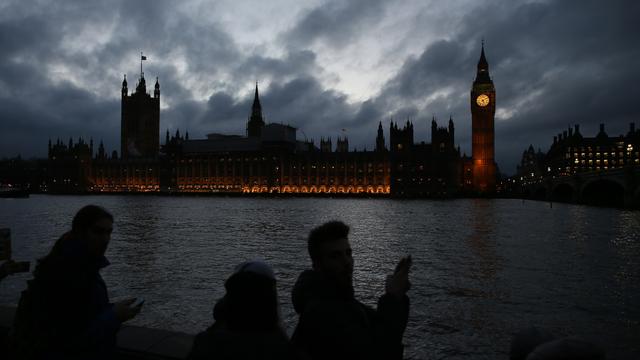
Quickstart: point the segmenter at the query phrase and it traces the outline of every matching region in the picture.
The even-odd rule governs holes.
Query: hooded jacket
[[[229,278],[225,284],[227,291],[226,295],[215,304],[213,312],[214,323],[205,331],[198,334],[188,357],[189,360],[207,359],[240,360],[293,360],[298,358],[286,334],[279,325],[277,311],[277,296],[275,292],[275,280],[256,273],[240,271]]]
[[[12,349],[16,358],[43,359],[111,359],[116,345],[116,334],[120,326],[108,297],[107,289],[99,271],[110,264],[104,255],[96,258],[89,256],[84,242],[67,234],[63,236],[60,252],[54,256],[49,256],[41,261],[34,273],[34,279],[29,281],[27,289],[23,291],[16,314],[12,339]]]
[[[299,276],[292,293],[292,300],[295,310],[300,316],[299,322],[292,337],[292,342],[312,359],[402,359],[403,349],[402,338],[408,319],[409,300],[406,295],[401,298],[386,294],[379,298],[377,310],[373,309],[356,300],[351,289],[341,289],[317,271],[306,270]]]

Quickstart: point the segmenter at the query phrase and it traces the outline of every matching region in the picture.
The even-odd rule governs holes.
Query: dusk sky
[[[119,150],[121,81],[126,73],[131,92],[140,76],[140,51],[148,58],[143,65],[149,91],[158,76],[161,87],[161,143],[166,130],[188,132],[191,138],[203,138],[209,133],[244,134],[256,80],[259,84],[265,121],[289,124],[298,128],[298,139],[329,137],[348,135],[350,147],[373,149],[378,122],[382,121],[387,141],[390,118],[403,123],[410,119],[414,124],[416,142],[430,142],[430,123],[433,115],[442,127],[452,116],[456,129],[456,144],[469,155],[471,150],[471,120],[469,95],[483,38],[491,75],[496,87],[496,160],[502,172],[512,175],[524,149],[531,144],[547,152],[554,135],[578,123],[584,136],[595,136],[601,122],[610,136],[627,133],[631,121],[639,124],[640,70],[640,1],[593,1],[363,0],[341,1],[298,0],[142,1],[45,1],[0,0],[0,157],[46,157],[48,139],[91,138],[97,143],[102,139],[108,151]]]

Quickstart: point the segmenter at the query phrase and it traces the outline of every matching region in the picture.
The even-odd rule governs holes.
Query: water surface
[[[400,201],[384,199],[277,199],[251,198],[131,196],[58,196],[34,195],[28,199],[0,199],[0,227],[11,227],[15,260],[33,260],[46,254],[57,237],[70,228],[72,215],[82,206],[94,202],[112,211],[117,221],[107,256],[113,264],[103,271],[112,299],[137,295],[147,299],[142,312],[131,324],[195,333],[204,329],[212,322],[212,306],[224,293],[224,281],[238,262],[259,257],[269,262],[276,271],[283,317],[290,332],[298,321],[290,300],[290,292],[297,275],[309,266],[305,237],[311,228],[331,219],[341,219],[352,226],[351,240],[355,259],[354,280],[358,299],[373,306],[384,290],[384,279],[403,255],[413,255],[410,321],[405,336],[405,357],[411,359],[506,359],[512,333],[530,325],[542,326],[559,335],[578,335],[594,340],[606,349],[610,358],[629,359],[640,357],[640,212],[569,205],[513,200]],[[8,277],[0,285],[0,304],[16,304],[29,274]]]

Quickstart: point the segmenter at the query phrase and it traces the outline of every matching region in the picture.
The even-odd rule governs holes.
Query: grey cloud
[[[522,2],[487,1],[453,17],[457,26],[451,26],[445,37],[426,46],[418,55],[408,58],[375,97],[360,103],[350,103],[343,93],[322,87],[320,80],[325,74],[317,54],[305,48],[316,43],[329,51],[339,50],[357,38],[367,39],[367,29],[378,25],[396,4],[360,0],[351,2],[329,1],[303,14],[299,21],[279,38],[284,45],[285,56],[264,55],[259,51],[245,53],[217,23],[190,19],[176,11],[172,2],[122,1],[116,3],[72,2],[50,2],[32,10],[17,2],[7,8],[14,16],[0,20],[0,124],[10,130],[0,133],[0,155],[16,153],[43,156],[47,137],[88,136],[103,137],[113,150],[118,148],[119,108],[118,96],[122,73],[128,73],[131,85],[137,76],[139,48],[151,55],[144,68],[150,84],[159,75],[164,103],[171,106],[161,112],[161,129],[188,129],[194,138],[210,132],[244,133],[253,93],[237,94],[257,79],[270,85],[260,90],[266,120],[287,123],[299,127],[308,137],[335,136],[344,128],[352,146],[372,148],[378,123],[382,120],[387,138],[389,118],[402,122],[411,117],[416,129],[416,141],[429,140],[429,123],[433,114],[443,126],[451,114],[456,124],[456,140],[468,154],[470,150],[470,125],[469,93],[479,55],[480,38],[484,36],[491,73],[496,85],[499,111],[513,111],[513,118],[496,118],[496,156],[503,172],[512,173],[522,151],[529,143],[546,150],[554,134],[577,122],[585,136],[594,135],[600,122],[606,123],[609,134],[625,133],[629,122],[639,120],[635,103],[640,72],[636,64],[640,54],[635,37],[640,31],[637,20],[640,4],[624,1],[570,1]],[[47,79],[47,66],[52,61],[61,62],[108,88],[100,96],[73,84]],[[112,38],[88,52],[63,50],[62,45],[68,36],[99,25],[113,29]],[[197,83],[210,90],[208,101],[194,101],[191,85]],[[173,55],[184,56],[186,73],[181,75]],[[432,8],[416,9],[422,19]],[[410,30],[411,39],[419,37],[420,31]],[[529,97],[538,92],[541,98]]]
[[[355,37],[366,35],[368,25],[373,23],[384,15],[388,2],[380,0],[360,0],[346,1],[332,0],[312,9],[304,15],[300,21],[282,37],[285,43],[297,46],[306,46],[317,41],[321,41],[328,46],[339,48],[345,46]]]
[[[299,139],[314,139],[317,144],[320,137],[331,137],[335,139],[337,136],[348,135],[352,146],[356,146],[361,149],[374,141],[376,128],[370,125],[380,117],[375,107],[348,104],[344,94],[323,88],[315,78],[308,76],[295,78],[288,81],[275,81],[267,88],[260,88],[260,98],[265,119],[268,123],[273,122],[291,125],[299,129],[298,135]],[[196,133],[201,137],[208,133],[215,132],[231,134],[244,134],[247,120],[250,114],[253,97],[253,92],[238,100],[228,93],[216,92],[207,100],[206,109],[190,127],[190,134]]]
[[[316,61],[316,54],[309,50],[291,50],[281,59],[257,55],[253,55],[246,58],[238,67],[234,69],[234,77],[241,81],[252,81],[256,79],[273,79],[277,81],[281,81],[294,78],[298,76],[303,76],[309,73],[320,71]]]
[[[56,88],[42,88],[52,92],[51,96],[43,97],[41,101],[33,98],[17,99],[0,99],[0,118],[3,122],[2,142],[0,140],[0,154],[7,156],[21,154],[28,156],[46,156],[46,148],[48,139],[54,140],[60,138],[66,142],[70,136],[77,140],[81,135],[87,142],[92,137],[97,144],[101,138],[108,148],[117,149],[119,145],[119,104],[114,101],[103,101],[84,91],[73,87],[67,84]],[[48,110],[53,106],[57,109],[54,113]]]
[[[639,5],[620,1],[605,4],[594,1],[561,1],[542,3],[514,3],[494,2],[481,7],[466,16],[458,33],[445,40],[433,43],[418,57],[408,59],[400,70],[383,88],[379,97],[375,99],[381,113],[395,113],[409,102],[423,100],[440,90],[452,89],[449,96],[436,98],[427,106],[420,109],[415,118],[421,123],[434,114],[443,122],[452,114],[456,125],[456,142],[462,145],[463,151],[470,152],[470,126],[469,93],[479,53],[479,37],[484,36],[487,40],[487,54],[493,79],[496,84],[498,107],[516,111],[514,117],[507,120],[496,117],[496,156],[503,172],[512,173],[525,145],[531,143],[546,151],[554,134],[566,128],[570,124],[580,123],[583,135],[594,136],[599,123],[607,123],[610,135],[626,132],[628,123],[638,119],[638,111],[632,107],[634,89],[640,76],[635,61],[640,56],[639,47],[631,45],[640,29],[633,19],[639,12]],[[534,92],[541,93],[540,99],[525,100]]]

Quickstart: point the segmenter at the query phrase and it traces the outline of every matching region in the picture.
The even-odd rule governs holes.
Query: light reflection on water
[[[511,335],[520,328],[536,324],[559,334],[575,334],[594,339],[607,348],[610,358],[635,358],[640,351],[639,291],[640,269],[640,213],[569,205],[501,200],[404,201],[353,199],[263,199],[131,196],[34,196],[25,200],[0,199],[0,226],[13,229],[14,259],[32,260],[47,253],[53,241],[69,227],[72,215],[83,205],[96,202],[113,212],[117,220],[108,256],[113,264],[103,272],[113,298],[142,295],[146,300],[143,311],[133,324],[196,333],[211,323],[212,304],[224,294],[223,282],[238,262],[257,257],[266,259],[276,270],[284,320],[290,331],[298,320],[290,303],[290,292],[298,273],[308,267],[305,237],[312,227],[332,219],[341,219],[352,226],[351,240],[355,259],[354,279],[358,298],[373,306],[384,289],[384,279],[402,256],[413,254],[410,322],[405,336],[406,356],[413,359],[459,358],[506,358]],[[0,283],[0,303],[16,303],[28,275],[16,275]]]

